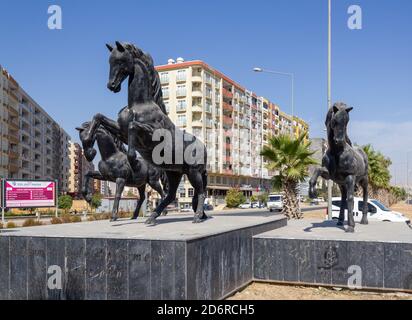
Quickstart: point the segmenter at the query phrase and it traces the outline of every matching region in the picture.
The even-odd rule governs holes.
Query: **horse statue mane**
[[[133,57],[141,61],[146,67],[150,77],[152,94],[155,102],[160,108],[165,115],[167,115],[166,107],[163,100],[163,96],[161,84],[159,75],[155,68],[153,59],[150,54],[144,52],[133,44],[129,43],[122,43],[123,46],[131,53]]]
[[[334,107],[338,107],[338,108],[342,107],[346,107],[346,104],[344,103],[339,102],[337,103],[336,103],[328,110],[325,123],[329,135],[330,129],[330,125],[334,111]],[[347,134],[346,135],[346,142],[351,146],[353,146],[351,141]]]
[[[105,128],[102,126],[101,126],[97,129],[101,131],[106,135],[107,135],[111,136],[116,146],[119,150],[121,152],[127,154],[127,150],[122,141],[115,135],[110,132]],[[90,128],[90,122],[84,122],[81,126],[82,128],[86,130]]]

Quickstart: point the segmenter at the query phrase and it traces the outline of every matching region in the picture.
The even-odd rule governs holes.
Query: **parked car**
[[[247,202],[242,204],[238,207],[241,209],[250,209],[252,208],[252,204],[251,202]]]
[[[283,196],[278,194],[272,194],[268,196],[267,207],[270,211],[270,212],[277,211],[282,211],[283,209]]]
[[[410,223],[410,220],[401,213],[393,211],[388,208],[378,201],[374,199],[368,199],[368,218],[374,220],[382,221],[387,222],[403,222]],[[362,218],[363,200],[362,198],[355,197],[354,202],[354,216],[355,222],[360,222]],[[340,211],[341,203],[341,198],[335,196],[332,200],[332,219],[338,219]],[[347,207],[345,203],[345,221],[347,218]]]

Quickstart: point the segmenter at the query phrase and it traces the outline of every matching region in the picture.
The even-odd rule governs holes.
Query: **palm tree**
[[[266,167],[271,171],[277,171],[278,174],[272,178],[273,187],[277,190],[283,190],[284,194],[284,206],[283,213],[290,219],[300,219],[303,217],[299,207],[298,196],[298,187],[299,183],[304,181],[308,176],[308,166],[317,164],[316,160],[311,157],[315,152],[310,151],[311,142],[305,142],[308,133],[304,133],[297,138],[293,137],[288,134],[283,134],[278,136],[274,136],[269,139],[269,145],[264,147],[261,154],[269,163]]]
[[[385,196],[381,193],[386,193],[390,188],[390,183],[391,177],[390,173],[389,168],[392,163],[390,159],[384,156],[381,152],[375,151],[371,145],[367,145],[362,148],[368,156],[369,168],[369,196],[372,198],[378,198],[380,201]]]

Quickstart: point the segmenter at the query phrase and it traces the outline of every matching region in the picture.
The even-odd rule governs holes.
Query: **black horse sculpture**
[[[354,108],[349,108],[343,103],[336,103],[328,112],[326,122],[328,141],[328,148],[322,162],[322,167],[317,169],[310,181],[310,197],[316,197],[316,183],[319,176],[327,180],[332,180],[339,185],[342,197],[342,201],[341,205],[338,225],[343,227],[345,216],[345,203],[347,204],[348,216],[348,225],[347,232],[354,232],[355,224],[353,214],[355,188],[358,184],[363,190],[363,216],[360,224],[368,224],[368,159],[366,153],[361,149],[353,146],[347,135],[347,125],[349,121],[349,112]]]
[[[98,165],[99,171],[90,171],[86,173],[82,193],[87,202],[91,201],[90,179],[95,179],[105,181],[111,181],[116,183],[115,201],[113,205],[111,221],[116,221],[118,212],[119,202],[125,186],[134,187],[138,189],[140,197],[133,215],[132,219],[136,219],[139,215],[140,209],[145,199],[145,194],[146,184],[149,184],[154,190],[158,192],[162,199],[164,198],[164,193],[159,181],[163,172],[140,158],[135,158],[130,164],[127,155],[127,151],[124,146],[123,143],[100,126],[94,133],[91,146],[93,146],[96,140],[101,156],[101,160]],[[79,132],[80,139],[84,147],[85,138],[87,131],[90,127],[90,123],[86,122],[80,127],[76,128]],[[90,157],[88,160],[93,161]]]
[[[136,156],[136,151],[148,162],[164,170],[168,179],[168,193],[164,200],[159,204],[146,223],[155,224],[156,219],[169,204],[175,200],[178,187],[183,175],[186,174],[194,190],[192,205],[195,214],[193,222],[198,223],[208,219],[203,209],[207,188],[207,155],[205,145],[195,137],[177,129],[168,116],[163,101],[160,79],[150,55],[131,44],[117,42],[115,47],[107,45],[110,52],[110,73],[107,88],[115,93],[120,92],[122,82],[128,78],[128,105],[119,112],[118,120],[114,121],[100,114],[96,114],[92,120],[90,128],[85,136],[85,151],[86,157],[92,156],[95,151],[91,146],[92,138],[101,125],[128,145],[128,161],[133,162]]]

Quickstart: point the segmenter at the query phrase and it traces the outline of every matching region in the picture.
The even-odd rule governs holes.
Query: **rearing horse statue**
[[[348,219],[348,225],[347,232],[354,232],[355,224],[353,215],[354,203],[354,195],[356,186],[359,185],[363,188],[363,216],[360,224],[368,224],[368,159],[366,153],[361,149],[353,146],[347,135],[347,127],[349,120],[349,113],[354,109],[348,107],[343,103],[337,103],[328,111],[326,121],[328,144],[328,148],[322,160],[322,167],[317,169],[310,181],[310,185],[309,194],[312,198],[316,197],[316,183],[319,176],[327,180],[333,180],[340,188],[342,199],[338,224],[340,226],[344,226],[345,214],[345,203],[347,203]]]
[[[116,46],[106,45],[110,52],[110,73],[107,88],[116,93],[121,91],[121,85],[128,77],[128,105],[119,112],[117,121],[112,120],[100,114],[95,115],[83,143],[86,158],[91,157],[97,152],[92,147],[93,138],[97,129],[101,126],[116,136],[123,142],[128,145],[128,160],[132,164],[136,157],[136,151],[148,162],[164,170],[168,179],[168,190],[167,195],[145,223],[150,224],[155,224],[156,219],[171,202],[175,200],[177,190],[184,173],[195,190],[192,205],[195,214],[193,222],[198,223],[208,219],[203,209],[207,190],[207,153],[204,144],[195,137],[184,132],[175,126],[167,115],[162,95],[160,79],[150,55],[144,52],[132,44],[116,42]]]

